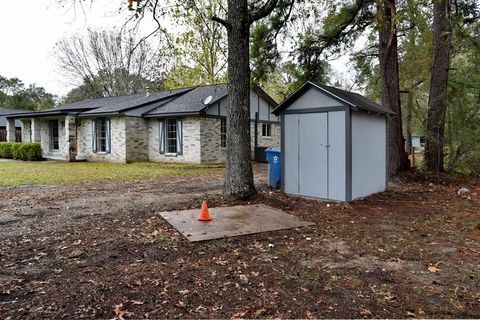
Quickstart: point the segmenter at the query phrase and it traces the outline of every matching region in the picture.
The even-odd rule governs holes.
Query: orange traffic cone
[[[199,214],[197,218],[200,221],[211,221],[212,219],[212,218],[208,210],[207,202],[204,200],[202,203],[201,209]]]

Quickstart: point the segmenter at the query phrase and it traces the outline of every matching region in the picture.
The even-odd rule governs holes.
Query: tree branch
[[[267,16],[274,10],[278,2],[278,0],[268,0],[266,4],[260,8],[251,11],[249,15],[249,22],[250,24]]]
[[[227,21],[221,18],[216,16],[212,16],[211,19],[211,20],[219,23],[224,26],[227,30],[231,28],[231,24]]]

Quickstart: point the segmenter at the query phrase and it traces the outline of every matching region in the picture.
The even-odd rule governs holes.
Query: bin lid
[[[282,150],[278,147],[270,147],[266,149],[265,152],[267,152],[280,153],[281,151]]]

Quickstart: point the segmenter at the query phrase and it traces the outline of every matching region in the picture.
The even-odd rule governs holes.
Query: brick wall
[[[118,162],[123,163],[127,161],[126,152],[126,126],[125,128],[126,121],[124,116],[114,116],[110,118],[111,132],[111,153],[100,152],[94,153],[92,146],[93,133],[92,130],[92,118],[77,118],[77,137],[78,141],[77,160],[99,161]]]
[[[159,150],[160,148],[160,144],[159,119],[149,119],[148,124],[148,158],[150,161],[161,162],[180,162],[199,163],[201,162],[200,133],[200,124],[199,117],[183,117],[183,154],[174,156],[170,155],[160,154]]]
[[[147,161],[149,157],[148,152],[149,152],[148,147],[148,120],[143,118],[135,117],[125,117],[126,137],[126,162],[137,161]]]
[[[280,147],[280,141],[281,131],[280,129],[281,127],[279,123],[271,123],[271,136],[269,137],[263,137],[262,134],[262,123],[258,123],[258,130],[257,134],[258,140],[258,146],[263,147]],[[254,122],[251,122],[251,139],[252,153],[254,149],[254,140],[255,134],[254,130],[255,124]]]
[[[226,147],[221,147],[221,138],[220,134],[221,130],[221,120],[217,118],[211,118],[199,117],[200,122],[201,126],[200,130],[201,150],[201,162],[212,163],[220,163],[226,161]]]
[[[221,148],[220,131],[221,119],[217,118],[209,118],[199,117],[201,125],[201,162],[226,162],[226,148]],[[258,123],[258,145],[266,147],[280,147],[280,124],[274,123],[271,124],[271,137],[262,137],[262,124]],[[250,126],[251,134],[251,156],[253,157],[255,142],[254,138],[255,134],[254,128],[256,124],[252,121]]]
[[[32,136],[31,127],[31,120],[29,119],[23,119],[21,120],[22,132],[22,141],[25,142],[31,142],[31,134]]]

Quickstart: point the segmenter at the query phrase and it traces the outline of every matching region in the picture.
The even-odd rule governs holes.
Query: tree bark
[[[405,139],[406,137],[405,145],[405,149],[407,153],[407,154],[411,154],[412,150],[412,117],[414,105],[414,96],[413,89],[410,89],[408,93],[407,94],[407,104],[406,108],[405,125]]]
[[[426,137],[425,155],[426,165],[429,170],[436,172],[444,172],[444,144],[445,124],[448,78],[448,73],[450,56],[451,36],[451,30],[449,21],[450,5],[448,0],[434,0],[433,13],[434,17],[433,24],[433,37],[432,50],[433,54],[427,118],[426,129]]]
[[[385,0],[378,6],[378,12],[382,14],[382,20],[379,24],[379,59],[380,71],[381,99],[382,105],[390,108],[395,114],[389,117],[388,122],[388,132],[389,156],[388,171],[390,176],[396,175],[400,171],[408,168],[408,158],[405,152],[405,145],[402,130],[402,120],[400,100],[399,81],[398,55],[397,50],[396,13],[396,7],[395,0]]]
[[[228,73],[229,77],[228,88],[229,93],[228,98],[228,106],[226,111],[227,123],[227,153],[224,191],[238,198],[247,198],[251,196],[256,192],[255,190],[253,174],[251,163],[250,118],[250,80],[249,49],[250,27],[248,7],[247,0],[228,0],[228,19],[229,27],[227,28],[228,40]]]
[[[228,14],[227,21],[215,16],[211,19],[221,24],[227,29],[228,43],[228,74],[229,78],[228,87],[228,104],[226,112],[227,128],[227,152],[224,191],[240,199],[246,199],[256,193],[251,162],[250,108],[250,76],[249,55],[250,25],[254,22],[267,16],[275,9],[278,0],[269,0],[261,7],[254,9],[250,9],[247,0],[228,0]]]

